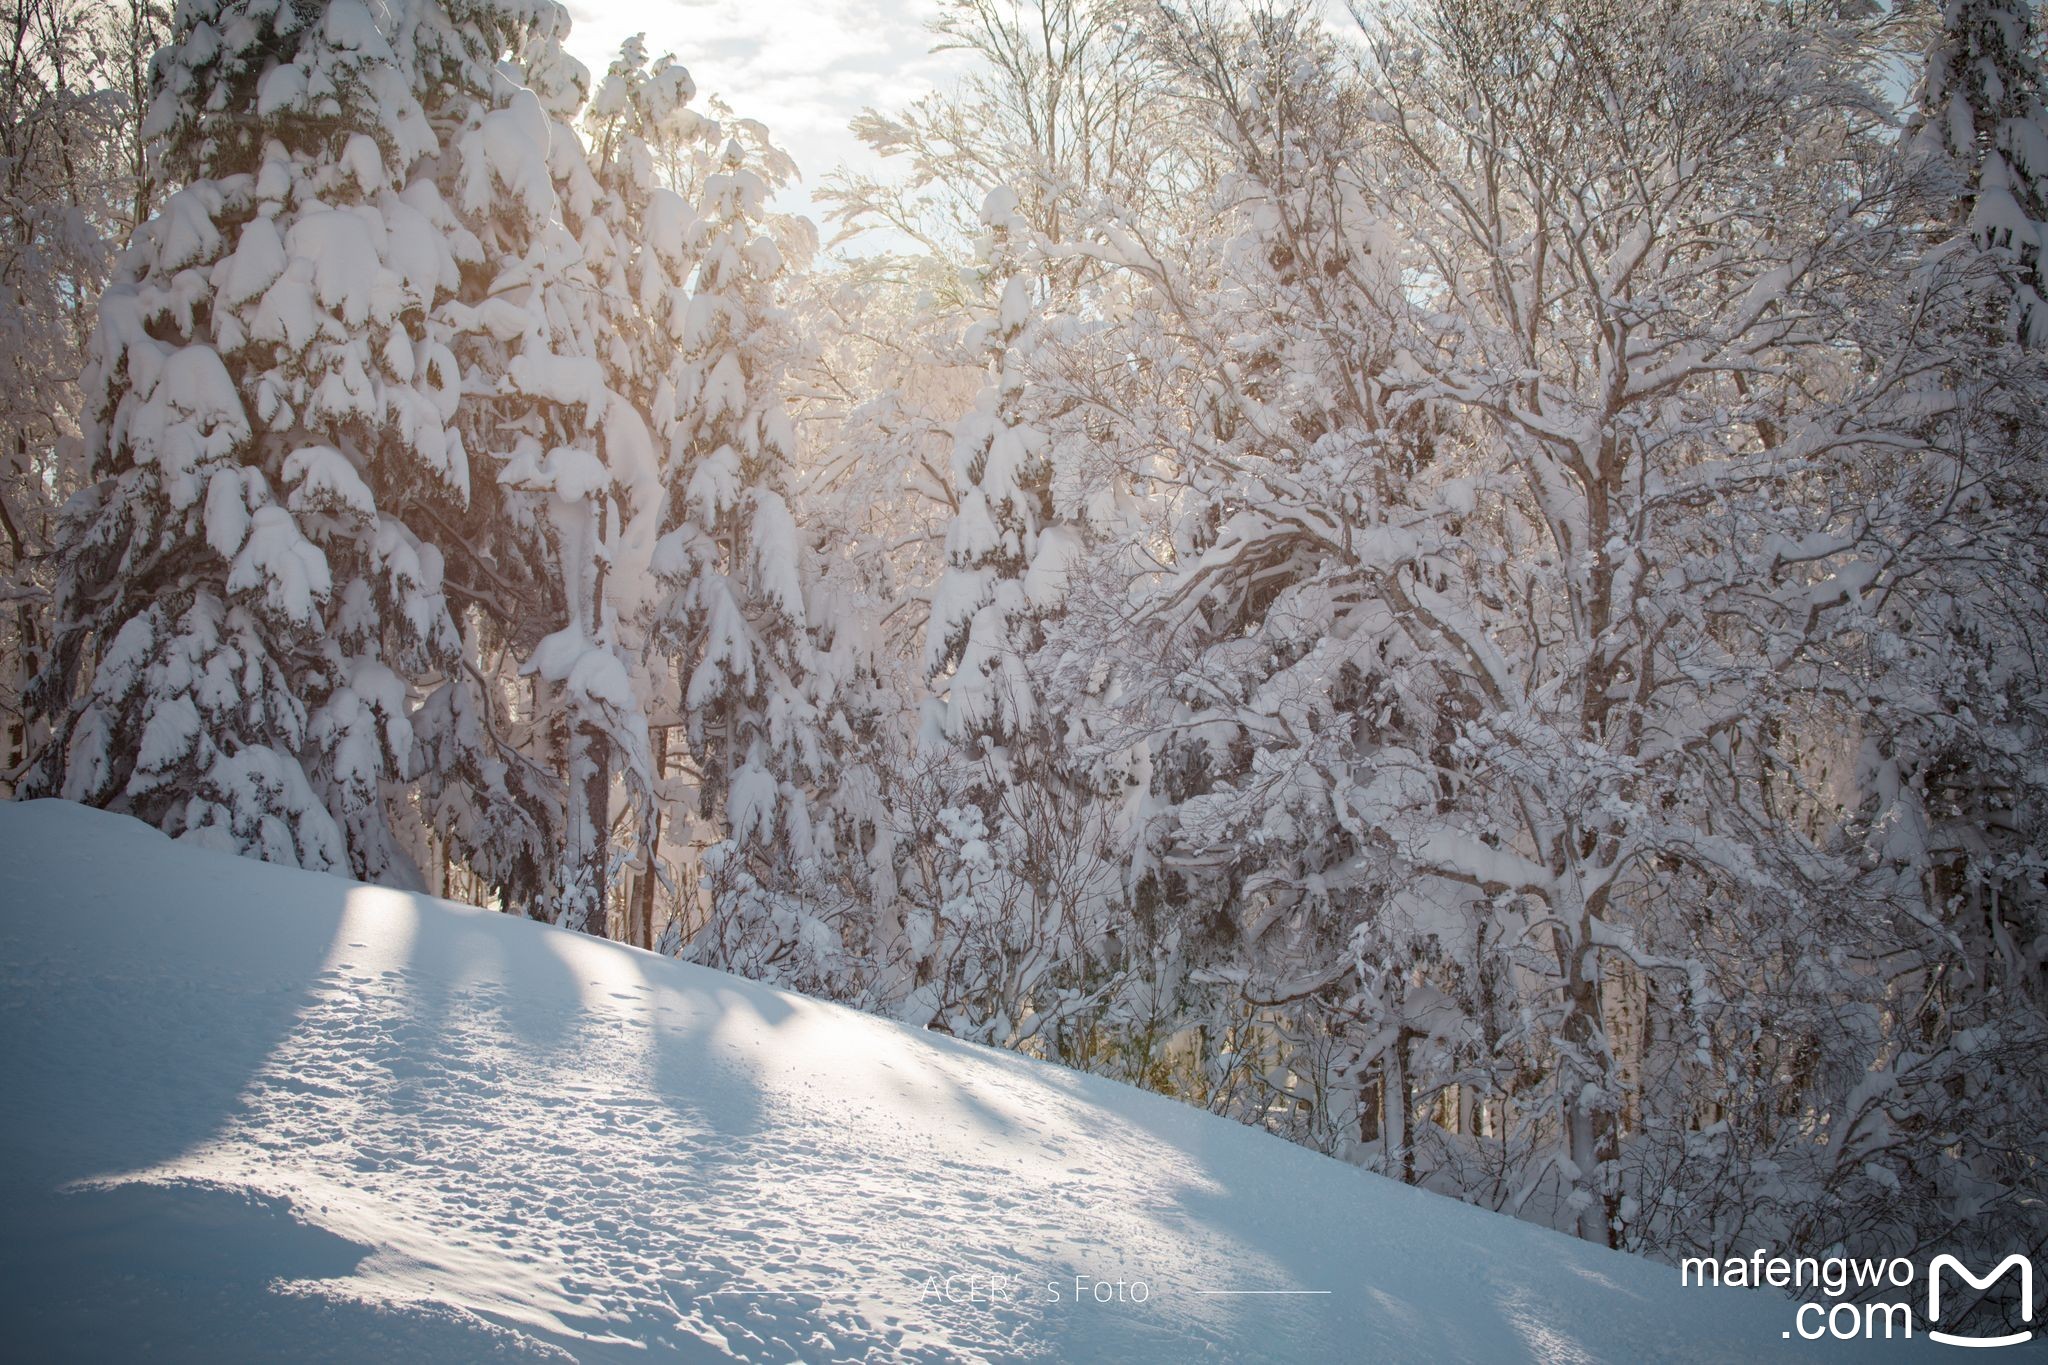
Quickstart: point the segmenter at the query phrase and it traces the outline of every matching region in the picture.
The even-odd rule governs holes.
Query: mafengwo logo
[[[1875,1295],[1884,1287],[1911,1292],[1921,1276],[1909,1258],[1782,1257],[1758,1249],[1748,1257],[1688,1258],[1680,1262],[1681,1285],[1811,1290],[1837,1301],[1831,1303],[1809,1301],[1797,1305],[1793,1327],[1781,1335],[1813,1341],[1829,1338],[1840,1341],[1909,1338],[1915,1336],[1915,1305],[1909,1300],[1880,1301]],[[1924,1335],[1935,1342],[1958,1347],[1991,1348],[2023,1344],[2035,1336],[2034,1266],[2027,1255],[2015,1252],[1982,1276],[1954,1255],[1938,1254],[1926,1268]],[[1950,1324],[1961,1325],[1999,1282],[2016,1272],[2018,1284],[2018,1320],[2028,1327],[1998,1335],[1944,1329],[1944,1309]]]
[[[2020,1277],[2020,1304],[2023,1321],[2034,1321],[2033,1265],[2026,1255],[2015,1253],[2001,1262],[1986,1276],[1979,1278],[1953,1255],[1938,1255],[1930,1265],[1928,1273],[1928,1337],[1945,1344],[1969,1347],[1995,1347],[2020,1344],[2032,1339],[2032,1330],[2026,1330],[1995,1337],[1964,1336],[1947,1333],[1935,1327],[1941,1320],[1943,1269],[1952,1269],[1958,1277],[1974,1289],[1986,1291],[2009,1271],[2017,1269]]]

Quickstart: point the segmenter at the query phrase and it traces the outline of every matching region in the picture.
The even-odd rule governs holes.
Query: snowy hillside
[[[1679,1288],[1675,1272],[1380,1179],[1166,1099],[532,923],[179,845],[135,821],[59,802],[0,804],[0,1090],[0,1272],[10,1344],[26,1358],[649,1358],[649,1352],[751,1359],[1393,1360],[1798,1359],[1789,1302],[1767,1295]]]

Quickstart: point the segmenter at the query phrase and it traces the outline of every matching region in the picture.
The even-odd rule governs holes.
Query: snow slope
[[[1679,1288],[1676,1272],[1385,1181],[1157,1096],[497,914],[200,851],[119,816],[45,801],[0,805],[0,1307],[17,1359],[580,1358],[1188,1360],[1607,1360],[1803,1358],[1788,1301],[1765,1294]],[[1074,1276],[1146,1287],[1144,1303],[1075,1301]]]

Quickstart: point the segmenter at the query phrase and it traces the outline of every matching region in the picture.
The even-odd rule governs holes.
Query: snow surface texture
[[[530,922],[178,844],[128,818],[50,801],[0,805],[0,1311],[16,1359],[739,1358],[750,1360],[1802,1360],[1789,1302],[1770,1294],[1680,1288],[1676,1272],[1384,1180],[1154,1095]],[[1074,1302],[1074,1276],[1147,1285],[1144,1304]],[[974,1302],[946,1302],[926,1283],[945,1274],[980,1276]]]

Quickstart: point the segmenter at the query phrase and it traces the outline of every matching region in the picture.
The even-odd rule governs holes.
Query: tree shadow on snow
[[[153,1361],[296,1360],[566,1358],[468,1315],[441,1308],[397,1309],[321,1292],[321,1282],[341,1280],[354,1272],[371,1249],[299,1220],[288,1202],[202,1182],[134,1182],[42,1197],[64,1207],[48,1211],[48,1232],[30,1256],[9,1255],[4,1265],[6,1344],[17,1359],[99,1361],[146,1358]]]

